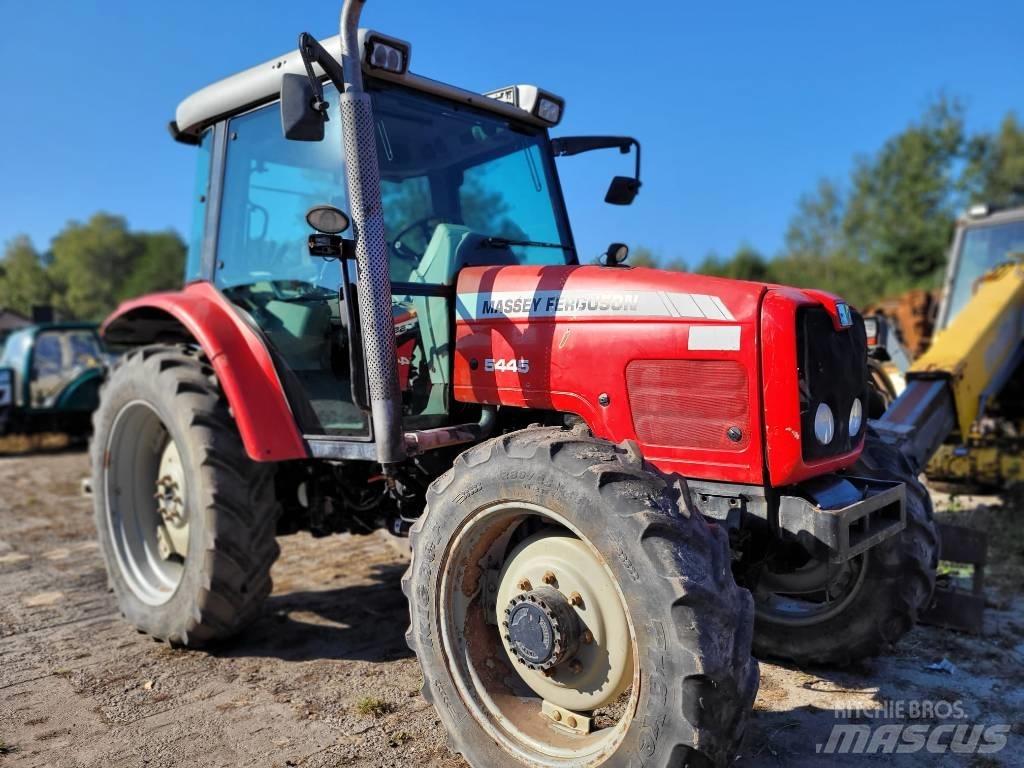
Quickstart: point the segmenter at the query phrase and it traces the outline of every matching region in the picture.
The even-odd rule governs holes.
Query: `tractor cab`
[[[1003,264],[1024,260],[1024,208],[992,210],[985,204],[972,206],[964,217],[959,220],[950,255],[943,295],[936,323],[936,331],[944,330],[955,318],[971,299],[981,278]]]
[[[244,72],[200,91],[181,104],[172,130],[179,139],[199,146],[194,222],[185,281],[211,282],[265,341],[304,435],[328,438],[336,449],[348,442],[370,442],[374,439],[359,326],[357,277],[351,248],[338,255],[314,255],[306,242],[312,231],[304,216],[312,208],[325,205],[350,212],[342,120],[335,109],[327,112],[315,140],[290,141],[281,128],[290,104],[317,89],[319,103],[336,104],[339,90],[329,79],[287,73],[304,64],[295,57]],[[567,154],[612,146],[626,152],[634,140],[597,137],[586,146],[549,140],[547,129],[561,119],[563,100],[529,86],[512,86],[485,97],[410,74],[406,45],[400,73],[366,63],[365,87],[372,104],[384,233],[386,241],[403,424],[408,430],[437,427],[450,421],[455,281],[462,268],[475,265],[562,265],[576,263],[577,257],[554,162],[555,151]],[[640,181],[620,176],[617,189],[636,188]],[[322,52],[339,46],[336,37],[322,47],[311,39],[309,45]],[[384,39],[377,33],[360,31],[363,41]],[[249,89],[244,99],[237,94],[242,84]],[[389,51],[401,43],[387,37]],[[351,246],[354,231],[342,234]]]
[[[31,433],[45,431],[66,431],[74,435],[87,434],[90,415],[98,403],[98,391],[109,358],[93,324],[77,323],[49,323],[29,326],[12,333],[5,341],[0,358],[0,435],[8,432]]]

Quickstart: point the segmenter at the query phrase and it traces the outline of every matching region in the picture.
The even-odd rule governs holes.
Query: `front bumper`
[[[845,562],[904,530],[906,526],[906,489],[903,483],[859,477],[831,475],[802,483],[799,488],[800,496],[784,495],[779,498],[778,527],[795,537],[808,551],[824,554],[834,563]]]

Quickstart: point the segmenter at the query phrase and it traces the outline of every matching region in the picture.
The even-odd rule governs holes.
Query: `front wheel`
[[[850,475],[901,481],[906,485],[906,529],[864,553],[840,565],[814,559],[797,544],[775,543],[753,563],[740,561],[740,582],[751,585],[757,611],[753,650],[759,658],[784,658],[800,664],[847,664],[890,648],[915,625],[919,614],[928,608],[934,588],[939,554],[939,538],[930,497],[898,450],[882,442],[869,426],[863,453]]]
[[[750,655],[752,608],[750,596],[733,582],[725,533],[678,505],[679,492],[644,470],[638,457],[580,431],[533,428],[494,439],[466,451],[429,490],[427,511],[412,529],[413,559],[403,583],[412,610],[408,642],[419,658],[425,679],[423,693],[435,706],[453,745],[474,766],[519,765],[568,766],[667,766],[725,764],[733,753],[757,689],[758,667]]]
[[[270,569],[278,553],[272,467],[249,460],[209,364],[195,348],[153,346],[130,352],[110,375],[95,415],[91,456],[95,522],[111,585],[124,616],[140,630],[173,643],[194,646],[232,634],[254,618],[271,589]]]

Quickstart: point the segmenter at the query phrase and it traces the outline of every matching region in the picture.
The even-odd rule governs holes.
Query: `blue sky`
[[[959,2],[795,2],[773,3],[622,2],[569,0],[499,2],[368,0],[362,24],[412,41],[414,71],[483,92],[512,82],[534,82],[567,97],[566,119],[555,133],[631,133],[644,143],[644,188],[632,208],[615,208],[602,203],[609,176],[629,169],[628,159],[611,152],[564,158],[558,163],[582,259],[597,254],[613,239],[650,247],[663,256],[695,262],[712,249],[726,255],[744,241],[772,254],[779,247],[797,198],[823,176],[844,179],[855,154],[870,152],[911,120],[941,91],[959,97],[967,104],[970,130],[992,130],[1008,109],[1024,118],[1024,3],[996,0],[980,6]],[[336,33],[340,0],[253,2],[179,0],[175,3],[0,0],[3,22],[0,79],[5,118],[0,123],[0,171],[5,189],[0,217],[0,242],[26,232],[41,250],[69,218],[85,219],[98,209],[124,214],[132,227],[188,229],[194,153],[170,140],[164,127],[179,100],[202,85],[292,48],[301,30],[325,37]]]

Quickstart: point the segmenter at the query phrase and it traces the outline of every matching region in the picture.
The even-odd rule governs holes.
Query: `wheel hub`
[[[504,640],[509,653],[520,663],[533,670],[548,670],[563,662],[573,658],[579,646],[581,632],[579,619],[564,595],[552,587],[543,587],[514,596],[505,609],[503,627],[505,631]]]
[[[183,558],[187,555],[189,530],[185,500],[185,480],[179,452],[174,441],[169,439],[162,452],[157,477],[154,496],[159,514],[156,533],[158,553],[165,561],[175,556]]]

